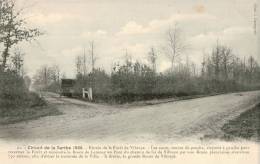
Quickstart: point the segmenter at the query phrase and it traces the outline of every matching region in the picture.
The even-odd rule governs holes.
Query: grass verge
[[[240,116],[230,121],[223,125],[222,130],[225,133],[224,138],[226,140],[231,140],[235,137],[238,137],[246,139],[250,139],[255,140],[259,142],[260,140],[260,103],[253,108],[247,111],[240,114]]]
[[[0,117],[0,124],[4,125],[6,124],[10,124],[19,122],[24,121],[36,119],[41,117],[48,116],[58,115],[63,114],[59,111],[53,106],[46,105],[46,106],[37,107],[25,109],[23,110],[24,112],[19,115],[13,116]]]
[[[19,122],[24,121],[31,120],[46,116],[58,115],[63,114],[54,106],[46,103],[44,99],[40,98],[37,94],[33,93],[32,93],[26,98],[26,102],[25,100],[22,105],[18,106],[17,105],[9,106],[3,106],[3,102],[1,107],[0,105],[0,124],[4,125],[5,124],[10,124]],[[4,103],[8,102],[9,105],[11,103],[6,100],[2,100]],[[11,102],[15,104],[17,103]]]

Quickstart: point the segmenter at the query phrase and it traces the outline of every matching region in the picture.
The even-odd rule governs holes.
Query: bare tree
[[[255,69],[257,65],[257,63],[253,57],[251,55],[248,60],[248,69],[251,74]]]
[[[228,68],[230,64],[232,57],[232,49],[228,47],[224,46],[222,46],[221,49],[222,60],[223,70],[225,81],[228,77],[228,70],[229,72]]]
[[[80,55],[78,55],[75,60],[76,68],[77,75],[81,75],[85,74],[83,73],[84,71],[83,70],[83,66],[84,62],[82,56]]]
[[[187,50],[187,45],[185,43],[183,37],[182,39],[181,31],[177,24],[175,24],[174,27],[169,28],[167,31],[167,42],[166,49],[171,62],[171,68],[173,72],[174,64],[174,63],[177,57],[179,57],[183,52]]]
[[[95,44],[93,40],[89,43],[89,51],[91,59],[91,69],[90,80],[91,78],[90,85],[93,89],[94,88],[95,82],[94,83],[95,79],[95,65],[97,58],[95,51]]]
[[[60,70],[59,66],[55,64],[56,65],[54,65],[51,67],[50,68],[51,80],[56,83],[58,83],[60,80]]]
[[[237,81],[239,82],[243,82],[243,77],[244,73],[243,69],[243,65],[240,59],[240,58],[234,56],[232,59],[231,66],[232,64],[232,78]]]
[[[34,82],[34,87],[41,90],[47,87],[51,82],[51,72],[49,67],[45,65],[43,66],[39,69],[37,71],[33,78]]]
[[[207,62],[206,64],[205,54],[203,57],[203,60],[201,64],[201,75],[204,79],[206,71],[206,66]]]
[[[87,60],[86,55],[85,48],[84,46],[83,55],[79,55],[75,58],[76,70],[77,75],[82,75],[82,77],[86,77],[87,73]]]
[[[59,66],[57,65],[49,66],[45,65],[38,69],[37,71],[33,77],[33,84],[36,89],[40,89],[41,90],[46,89],[51,86],[53,86],[57,87],[60,81],[62,74],[61,76],[61,72]],[[56,87],[55,90],[57,89]]]
[[[90,45],[89,49],[90,48],[89,51],[91,59],[91,72],[93,73],[95,68],[95,64],[97,59],[97,57],[95,53],[95,44],[93,40],[89,43],[89,47]]]
[[[195,77],[197,74],[197,67],[195,63],[193,61],[190,66],[191,68],[191,76]]]
[[[154,47],[151,47],[151,48],[148,54],[148,59],[151,64],[153,72],[157,73],[156,72],[156,68],[157,54]]]
[[[15,1],[13,0],[0,0],[0,44],[2,44],[4,48],[3,52],[2,53],[2,60],[1,69],[5,71],[7,61],[9,56],[10,56],[10,52],[9,52],[12,47],[20,42],[25,41],[29,41],[42,34],[38,29],[34,28],[27,28],[26,26],[26,22],[24,18],[21,18],[21,11],[15,11]]]
[[[84,78],[86,76],[87,72],[86,59],[86,55],[85,48],[84,46],[83,59],[82,66]]]
[[[211,58],[212,62],[214,71],[215,78],[218,79],[219,79],[221,64],[221,59],[222,61],[221,57],[222,59],[221,52],[221,47],[218,43],[217,46],[213,49],[212,54],[212,60]]]
[[[258,66],[258,65],[255,59],[251,56],[250,56],[248,60],[248,68],[249,80],[251,84],[252,82],[254,77],[254,73],[255,73]]]
[[[215,70],[214,65],[212,61],[212,57],[208,56],[206,60],[206,75],[207,79],[209,79],[213,77],[215,77]]]

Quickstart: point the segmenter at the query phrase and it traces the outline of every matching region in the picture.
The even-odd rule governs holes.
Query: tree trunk
[[[3,53],[2,52],[3,63],[2,61],[2,66],[1,67],[2,71],[5,71],[6,68],[7,58],[9,55],[9,47],[6,47]]]

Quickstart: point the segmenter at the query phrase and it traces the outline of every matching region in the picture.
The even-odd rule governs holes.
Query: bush
[[[41,106],[46,105],[45,101],[39,97],[36,93],[31,93],[26,86],[22,77],[19,76],[15,73],[11,71],[7,71],[5,72],[0,72],[0,116],[5,117],[3,116],[8,116],[17,115],[20,113],[22,113],[25,108],[29,108],[37,106]]]
[[[25,103],[23,103],[27,96],[29,92],[24,83],[24,82],[23,78],[11,71],[6,71],[8,72],[0,72],[0,93],[1,105],[0,103],[1,108],[11,108],[23,105]]]
[[[235,75],[231,76],[224,76],[220,73],[219,77],[214,75],[214,71],[202,75],[198,75],[195,73],[191,73],[189,66],[181,65],[173,71],[158,74],[147,65],[136,62],[127,61],[125,64],[115,66],[112,71],[111,75],[106,74],[102,69],[95,69],[94,72],[86,76],[79,74],[76,79],[76,83],[74,87],[75,93],[74,95],[81,97],[82,89],[92,87],[94,101],[98,102],[119,103],[123,103],[144,100],[179,97],[193,97],[196,95],[201,95],[225,93],[231,92],[252,90],[259,89],[260,85],[256,82],[248,84],[246,79],[244,80],[237,80]]]

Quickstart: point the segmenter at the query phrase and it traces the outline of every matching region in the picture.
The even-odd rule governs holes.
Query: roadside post
[[[92,88],[87,89],[89,90],[85,90],[85,88],[82,88],[82,96],[85,100],[86,96],[87,93],[88,96],[88,98],[91,102],[93,100],[92,89]]]
[[[92,92],[92,88],[89,88],[88,93],[88,97],[91,102],[93,99]]]

